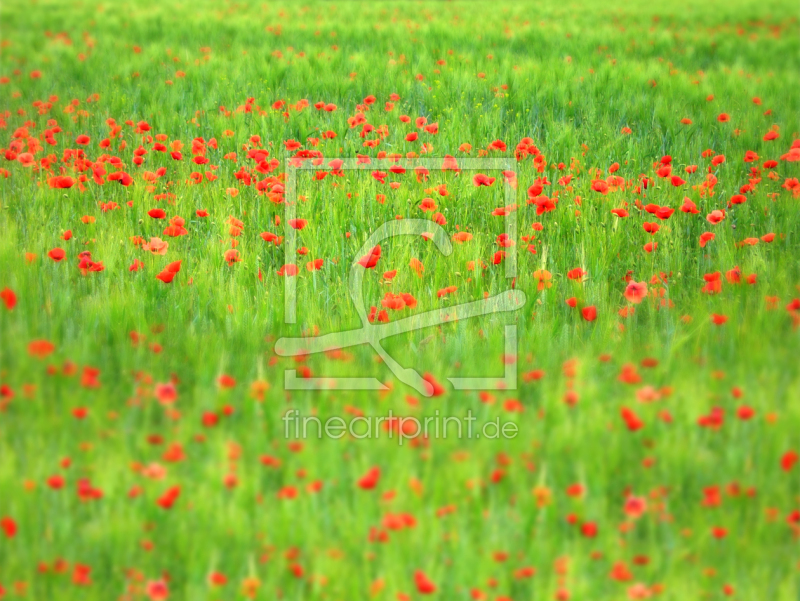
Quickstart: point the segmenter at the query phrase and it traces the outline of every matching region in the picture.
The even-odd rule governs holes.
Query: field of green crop
[[[504,2],[273,2],[9,0],[0,5],[0,599],[46,600],[536,600],[799,600],[800,592],[800,24],[796,2]],[[447,418],[473,424],[477,435],[423,431],[417,424]],[[340,332],[360,329],[363,343],[380,331],[397,334],[372,346],[334,346]],[[336,378],[367,378],[379,389],[359,390]],[[414,235],[371,238],[386,223]],[[348,426],[335,436],[314,426],[333,420]],[[513,298],[525,301],[502,312],[488,307]],[[404,327],[424,314],[435,318],[428,327]],[[466,390],[453,378],[483,378]]]

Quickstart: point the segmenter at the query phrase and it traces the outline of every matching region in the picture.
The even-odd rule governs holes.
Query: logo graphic
[[[384,338],[471,317],[515,311],[524,306],[527,296],[520,290],[511,289],[486,298],[421,313],[387,323],[370,323],[363,300],[362,287],[365,270],[355,261],[350,268],[349,293],[362,324],[361,328],[314,337],[281,338],[275,342],[275,353],[281,356],[296,356],[335,350],[357,345],[370,344],[396,378],[426,396],[432,395],[431,387],[415,369],[402,367],[380,344]],[[453,252],[452,244],[445,230],[435,222],[425,219],[403,219],[386,222],[370,235],[356,256],[367,256],[381,241],[400,236],[419,236],[424,233],[433,235],[431,240],[445,258]],[[377,378],[298,378],[295,370],[285,370],[285,390],[337,389],[342,390],[388,390]],[[496,389],[500,383],[506,389],[516,389],[516,366],[506,364],[503,378],[481,377],[447,378],[455,390],[479,390]],[[284,218],[286,223],[295,218],[297,171],[319,169],[316,165],[290,162],[287,168],[287,180]],[[509,169],[508,161],[502,159],[460,159],[458,167],[460,171]],[[285,324],[296,324],[296,282],[294,277],[285,277]],[[517,348],[516,325],[504,325],[505,355],[515,355]],[[284,242],[287,264],[296,260],[296,234],[293,228],[288,228]],[[443,166],[440,158],[399,162],[403,167],[439,169]],[[376,170],[376,160],[369,164],[350,159],[341,162],[340,170]],[[516,237],[515,211],[507,211],[505,217],[505,231],[512,239]],[[516,278],[516,254],[510,252],[505,263],[505,278]],[[515,192],[512,186],[505,185],[506,206],[514,204]]]

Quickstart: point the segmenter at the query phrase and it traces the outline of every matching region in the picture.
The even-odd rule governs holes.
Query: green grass
[[[469,2],[260,4],[147,0],[130,5],[11,1],[0,6],[0,169],[0,288],[16,293],[14,310],[0,308],[0,512],[18,526],[13,538],[0,533],[0,599],[158,599],[146,585],[167,578],[170,599],[242,599],[247,578],[259,580],[255,599],[419,599],[413,573],[421,569],[436,585],[435,599],[587,599],[798,599],[798,553],[799,465],[783,470],[782,459],[798,451],[800,310],[786,307],[800,292],[799,195],[784,183],[800,176],[800,163],[783,159],[800,135],[800,23],[794,2],[592,3]],[[429,241],[408,238],[386,241],[377,268],[364,274],[364,304],[379,308],[386,292],[413,294],[418,307],[389,313],[392,319],[494,295],[511,287],[503,265],[492,265],[507,186],[500,171],[494,186],[475,188],[472,171],[390,175],[382,185],[365,170],[314,180],[314,171],[298,171],[296,214],[309,222],[296,238],[310,253],[297,261],[297,324],[284,324],[284,246],[265,242],[259,233],[286,234],[283,205],[258,192],[255,182],[287,173],[288,139],[331,158],[415,153],[420,158],[505,158],[518,179],[516,221],[517,287],[528,295],[523,309],[406,333],[384,342],[393,358],[444,383],[446,394],[428,399],[398,381],[368,346],[349,348],[344,361],[312,354],[303,363],[315,377],[377,377],[390,391],[285,391],[283,371],[299,364],[274,354],[275,339],[318,329],[321,335],[361,326],[346,285],[360,248],[375,228],[396,217],[431,218],[418,207],[423,198],[434,198],[449,234],[468,230],[474,237],[443,258]],[[370,440],[309,438],[298,451],[285,436],[282,416],[290,408],[305,416],[465,416],[517,423],[515,439]],[[518,326],[517,390],[454,391],[447,377],[503,376],[503,324]],[[64,153],[80,147],[89,161],[118,156],[133,185],[106,180],[117,168],[106,161],[102,186]],[[368,540],[387,514],[412,514],[417,522],[380,543]],[[534,179],[547,176],[544,194],[559,199],[555,210],[538,216],[526,193]],[[651,292],[629,317],[621,317],[628,273]],[[362,145],[380,135],[347,125],[369,94],[377,99],[363,115],[383,136],[375,149]],[[278,166],[260,174],[247,151],[255,134]],[[154,207],[184,219],[187,236],[164,236],[168,222],[147,216]],[[591,189],[616,161],[624,186],[605,195]],[[539,173],[531,155],[517,162],[513,149],[528,136],[545,158]],[[687,183],[677,188],[655,173],[663,154]],[[192,163],[194,138],[216,139],[205,166]],[[624,513],[626,494],[648,498],[647,513],[635,520]],[[134,236],[168,240],[166,255],[154,255],[133,244]],[[155,389],[173,379],[179,398],[169,407],[158,402]],[[381,468],[379,486],[367,492],[356,484],[373,465]],[[703,294],[704,274],[722,272],[721,293]],[[105,269],[81,275],[78,254],[84,250]],[[64,190],[48,185],[60,173],[89,180]],[[168,263],[181,260],[181,270],[169,285],[155,278]],[[760,170],[744,204],[727,205],[754,172]],[[623,406],[634,410],[645,426],[632,432],[620,416]],[[666,221],[637,208],[651,203],[676,210]],[[725,411],[718,428],[697,425],[715,406]],[[77,486],[86,478],[103,498],[81,501]],[[44,339],[55,346],[45,358],[31,356],[29,344]],[[174,485],[182,492],[170,510],[156,503]],[[91,567],[91,585],[75,584],[76,564]],[[720,486],[720,505],[704,506],[704,489]],[[718,180],[712,197],[700,193],[709,168]],[[139,467],[155,464],[166,469],[162,479],[147,478]],[[625,364],[637,365],[638,383],[619,380]],[[224,257],[235,237],[241,261],[228,266]],[[620,561],[632,574],[622,583],[609,576]],[[537,290],[537,270],[550,271],[552,287]],[[415,126],[417,116],[439,125],[435,135]],[[39,143],[16,148],[23,127]],[[180,462],[164,457],[173,443],[184,449]],[[698,215],[679,211],[685,196],[697,204]],[[86,367],[99,369],[98,387],[83,378]],[[37,166],[24,166],[16,156],[31,149]],[[723,208],[727,219],[713,226],[705,216]],[[583,522],[597,523],[597,537],[581,536]],[[209,586],[212,571],[228,577],[225,587]],[[582,283],[566,277],[577,266],[588,272]],[[245,223],[239,236],[231,236],[230,216]],[[581,307],[596,306],[596,321],[582,319]],[[46,253],[59,246],[67,257],[56,264]],[[565,492],[576,482],[586,487],[582,499]],[[181,161],[169,157],[175,140],[183,142]],[[153,148],[155,134],[166,135],[164,154]],[[57,473],[66,481],[61,491],[46,484]],[[750,421],[736,417],[745,404],[756,412]],[[325,260],[317,273],[303,268],[310,259]],[[284,486],[299,490],[294,500],[278,497]],[[533,578],[514,577],[526,565],[537,568]],[[140,144],[147,150],[141,167],[132,162]],[[421,278],[409,266],[412,257],[426,266]],[[253,176],[250,186],[234,176],[243,168]],[[203,426],[203,415],[217,413],[217,426]],[[333,113],[315,109],[319,101],[338,105]],[[708,230],[716,238],[700,249],[699,237]],[[653,236],[643,231],[644,221],[662,226]],[[191,185],[192,172],[217,176]],[[631,215],[621,220],[609,211],[625,206]],[[436,292],[449,285],[458,291],[440,300]],[[772,232],[774,241],[741,246]],[[218,385],[223,374],[236,380],[230,389]],[[724,276],[738,265],[740,285]],[[113,139],[108,118],[122,127]],[[54,145],[44,139],[57,122]],[[165,167],[155,183],[144,176]],[[389,286],[380,275],[398,270]],[[508,150],[487,149],[498,138]],[[505,408],[515,398],[523,411]]]

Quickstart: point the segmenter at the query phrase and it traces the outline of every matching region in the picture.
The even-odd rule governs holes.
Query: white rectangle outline
[[[384,168],[388,171],[393,165],[406,168],[405,174],[414,174],[414,168],[421,167],[431,171],[442,170],[444,158],[404,159],[376,159],[370,157],[368,162],[358,158],[339,159],[335,157],[315,158],[301,158],[291,157],[286,159],[286,184],[284,192],[284,264],[297,264],[297,231],[287,224],[296,217],[297,191],[297,171],[327,171],[325,164],[335,160],[342,160],[337,171],[374,171]],[[328,389],[351,390],[389,390],[384,384],[375,378],[298,378],[296,370],[284,370],[284,390],[315,390]],[[504,363],[504,376],[500,378],[447,378],[456,390],[494,390],[498,389],[515,390],[517,386],[517,368],[515,362]],[[497,159],[485,158],[455,158],[459,171],[486,171],[513,170],[513,165],[508,158]],[[284,325],[296,324],[296,277],[284,277]],[[504,355],[517,357],[517,325],[504,325]],[[504,230],[513,241],[517,239],[517,207],[504,215]],[[517,273],[517,257],[515,251],[505,256],[505,279],[515,278]],[[504,187],[504,207],[516,204],[516,188],[498,177],[498,180]]]

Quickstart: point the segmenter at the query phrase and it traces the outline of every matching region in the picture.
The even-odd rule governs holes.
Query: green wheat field
[[[800,576],[800,13],[794,1],[622,2],[274,2],[10,0],[0,6],[0,600],[255,600],[398,601],[799,600]],[[395,327],[394,335],[373,346],[329,347],[322,336]],[[418,423],[472,419],[480,437],[422,430]],[[419,223],[415,234],[371,242],[380,226]],[[404,329],[402,320],[431,312],[438,320],[428,327]],[[333,419],[350,427],[335,437],[313,425]],[[486,310],[493,298],[525,301],[504,311]],[[369,379],[374,389],[354,389],[340,378]],[[300,339],[294,357],[280,349],[284,338]],[[483,386],[459,387],[464,378],[482,378]],[[486,435],[490,422],[510,435]],[[353,299],[350,274],[362,283]]]

